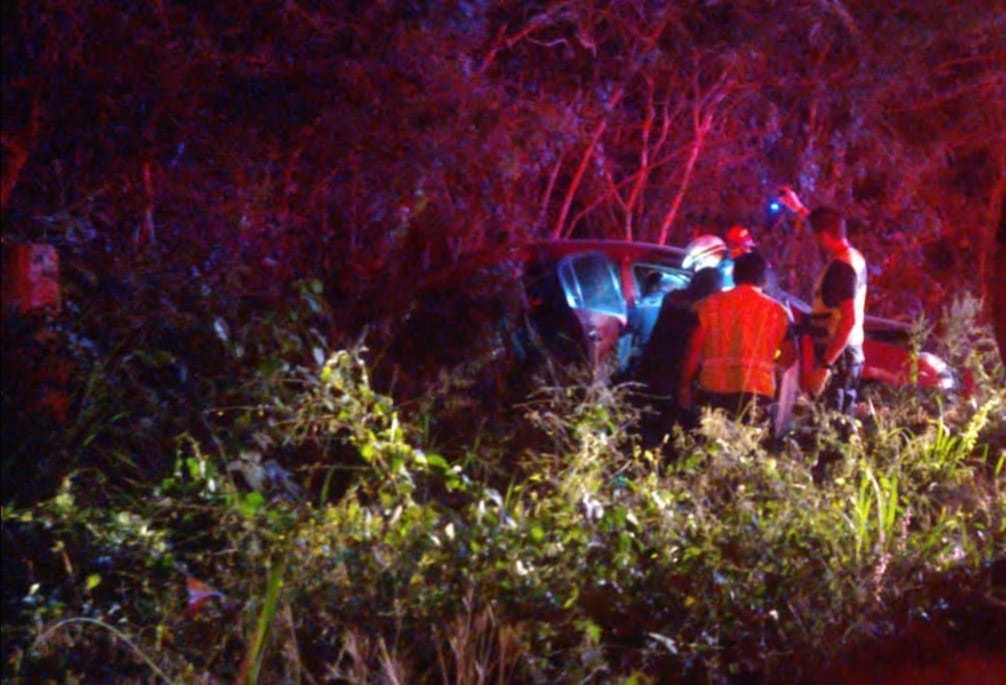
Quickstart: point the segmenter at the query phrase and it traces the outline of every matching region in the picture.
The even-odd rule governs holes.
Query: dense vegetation
[[[972,320],[958,320],[963,336],[943,351],[979,374],[979,390],[970,400],[943,401],[908,390],[874,389],[860,435],[846,445],[807,409],[799,432],[779,450],[767,450],[764,430],[707,416],[698,432],[673,435],[666,446],[642,449],[632,429],[636,417],[623,388],[589,384],[543,385],[525,403],[471,430],[461,371],[454,371],[454,406],[435,401],[406,413],[372,387],[362,349],[325,350],[317,330],[297,325],[311,313],[312,292],[305,288],[301,307],[224,332],[204,342],[233,363],[233,378],[206,374],[198,385],[204,400],[203,426],[158,410],[143,434],[124,426],[155,400],[166,406],[175,387],[128,384],[127,368],[157,367],[150,361],[102,358],[91,378],[85,410],[64,442],[36,443],[38,458],[74,465],[52,494],[30,505],[4,506],[4,666],[7,677],[33,682],[334,682],[338,683],[821,682],[855,645],[925,625],[948,631],[938,647],[952,654],[959,643],[991,659],[1004,642],[1001,566],[1006,547],[1006,418],[1002,366]],[[159,479],[131,480],[148,453],[171,454],[174,468]],[[158,444],[157,431],[174,435],[173,444]]]
[[[743,2],[371,2],[148,3],[9,0],[3,4],[3,233],[6,241],[45,240],[58,244],[69,267],[96,274],[104,287],[114,273],[157,271],[171,292],[181,279],[266,297],[296,278],[317,277],[338,293],[403,288],[417,273],[450,262],[468,251],[530,236],[618,237],[681,245],[697,230],[723,230],[732,223],[750,224],[801,293],[809,246],[764,214],[780,183],[792,184],[810,206],[833,202],[847,213],[855,239],[874,264],[874,309],[903,318],[938,313],[940,301],[956,290],[980,291],[1006,167],[1006,21],[996,1],[907,0],[888,3],[750,0]]]
[[[2,5],[3,246],[44,241],[60,251],[63,301],[60,312],[28,319],[3,313],[3,664],[10,682],[798,682],[835,666],[854,645],[920,625],[941,625],[962,641],[1001,647],[1004,538],[1004,373],[989,333],[985,261],[1006,177],[1006,17],[992,1],[839,2],[488,2],[101,2],[9,0]],[[920,324],[918,338],[978,381],[971,397],[937,398],[907,390],[873,389],[858,439],[842,445],[805,406],[802,431],[780,450],[767,451],[760,431],[710,417],[699,431],[644,449],[623,387],[597,387],[576,376],[542,379],[533,395],[487,406],[478,381],[488,362],[481,352],[413,379],[424,345],[400,343],[416,284],[476,250],[535,236],[612,237],[681,244],[695,232],[750,224],[791,289],[805,295],[818,258],[799,225],[764,212],[779,183],[793,184],[808,204],[835,203],[848,215],[853,239],[872,263],[870,310]],[[60,422],[32,413],[24,401],[23,370],[56,363],[64,373],[69,412]]]

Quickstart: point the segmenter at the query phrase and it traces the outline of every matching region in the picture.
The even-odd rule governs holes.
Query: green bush
[[[106,674],[181,682],[413,682],[490,683],[619,682],[698,682],[771,673],[787,683],[803,681],[847,646],[939,611],[971,592],[984,592],[984,568],[1006,553],[1004,503],[1004,391],[988,384],[948,409],[912,392],[873,396],[875,410],[822,478],[816,467],[821,452],[839,445],[824,421],[813,444],[772,449],[763,429],[707,413],[697,430],[670,435],[666,446],[644,450],[632,432],[638,417],[622,388],[592,382],[544,388],[521,404],[527,439],[484,432],[476,442],[439,450],[429,442],[428,416],[402,417],[391,398],[373,388],[366,347],[360,345],[330,353],[303,334],[275,333],[275,351],[264,343],[276,329],[264,317],[219,338],[240,359],[237,340],[256,340],[255,366],[234,383],[243,402],[226,407],[227,422],[204,438],[182,433],[172,447],[174,468],[153,483],[109,490],[97,468],[77,472],[39,505],[3,508],[4,535],[28,571],[11,578],[18,597],[4,613],[4,669],[9,678],[91,679]],[[186,595],[186,582],[206,594]]]

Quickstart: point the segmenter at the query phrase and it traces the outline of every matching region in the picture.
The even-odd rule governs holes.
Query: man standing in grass
[[[821,396],[825,406],[850,417],[854,415],[865,357],[863,352],[865,308],[867,289],[867,266],[863,255],[848,243],[845,220],[837,211],[829,207],[820,207],[809,213],[809,222],[819,244],[830,257],[830,261],[820,275],[814,289],[812,320],[815,356],[815,366],[808,379],[806,390],[816,397]]]
[[[699,403],[722,409],[735,416],[748,415],[764,409],[775,399],[777,366],[788,367],[796,357],[789,313],[781,303],[763,293],[767,268],[766,260],[755,251],[739,256],[734,266],[735,289],[712,294],[698,303],[695,307],[699,322],[690,339],[686,352],[678,395],[680,407],[692,408],[692,386],[698,376]]]
[[[782,186],[778,200],[798,215],[809,218],[810,225],[819,245],[831,259],[818,277],[813,291],[812,334],[814,345],[814,366],[803,382],[804,389],[814,397],[822,399],[825,407],[835,410],[850,418],[854,415],[865,358],[863,347],[864,338],[865,304],[867,293],[867,265],[864,256],[848,242],[846,223],[843,216],[832,207],[820,207],[811,211],[801,202],[791,187]]]

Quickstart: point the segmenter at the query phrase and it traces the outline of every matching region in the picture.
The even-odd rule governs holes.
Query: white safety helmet
[[[727,247],[725,242],[716,235],[706,234],[697,237],[686,246],[686,254],[682,262],[682,267],[696,271],[703,268],[718,266],[727,254]]]

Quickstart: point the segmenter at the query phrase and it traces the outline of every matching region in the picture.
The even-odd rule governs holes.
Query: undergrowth
[[[221,396],[242,401],[215,407],[209,430],[179,432],[171,450],[174,467],[153,481],[112,488],[102,469],[82,468],[65,477],[53,495],[35,504],[4,506],[4,679],[11,682],[342,683],[608,683],[807,682],[846,646],[932,618],[965,595],[987,593],[987,568],[1006,553],[1006,404],[1002,366],[977,342],[959,339],[945,347],[980,380],[969,397],[943,403],[914,390],[874,392],[855,438],[844,442],[823,422],[805,426],[814,439],[774,444],[763,429],[706,413],[695,431],[676,431],[660,446],[646,449],[633,433],[638,417],[623,389],[591,381],[543,387],[514,409],[523,434],[484,432],[464,444],[451,444],[448,430],[431,439],[429,415],[403,415],[392,399],[375,388],[364,342],[329,352],[311,332],[281,336],[280,350],[255,354],[255,372]],[[246,354],[251,332],[216,325],[216,339],[231,358]],[[954,335],[975,337],[981,329],[962,325]]]

